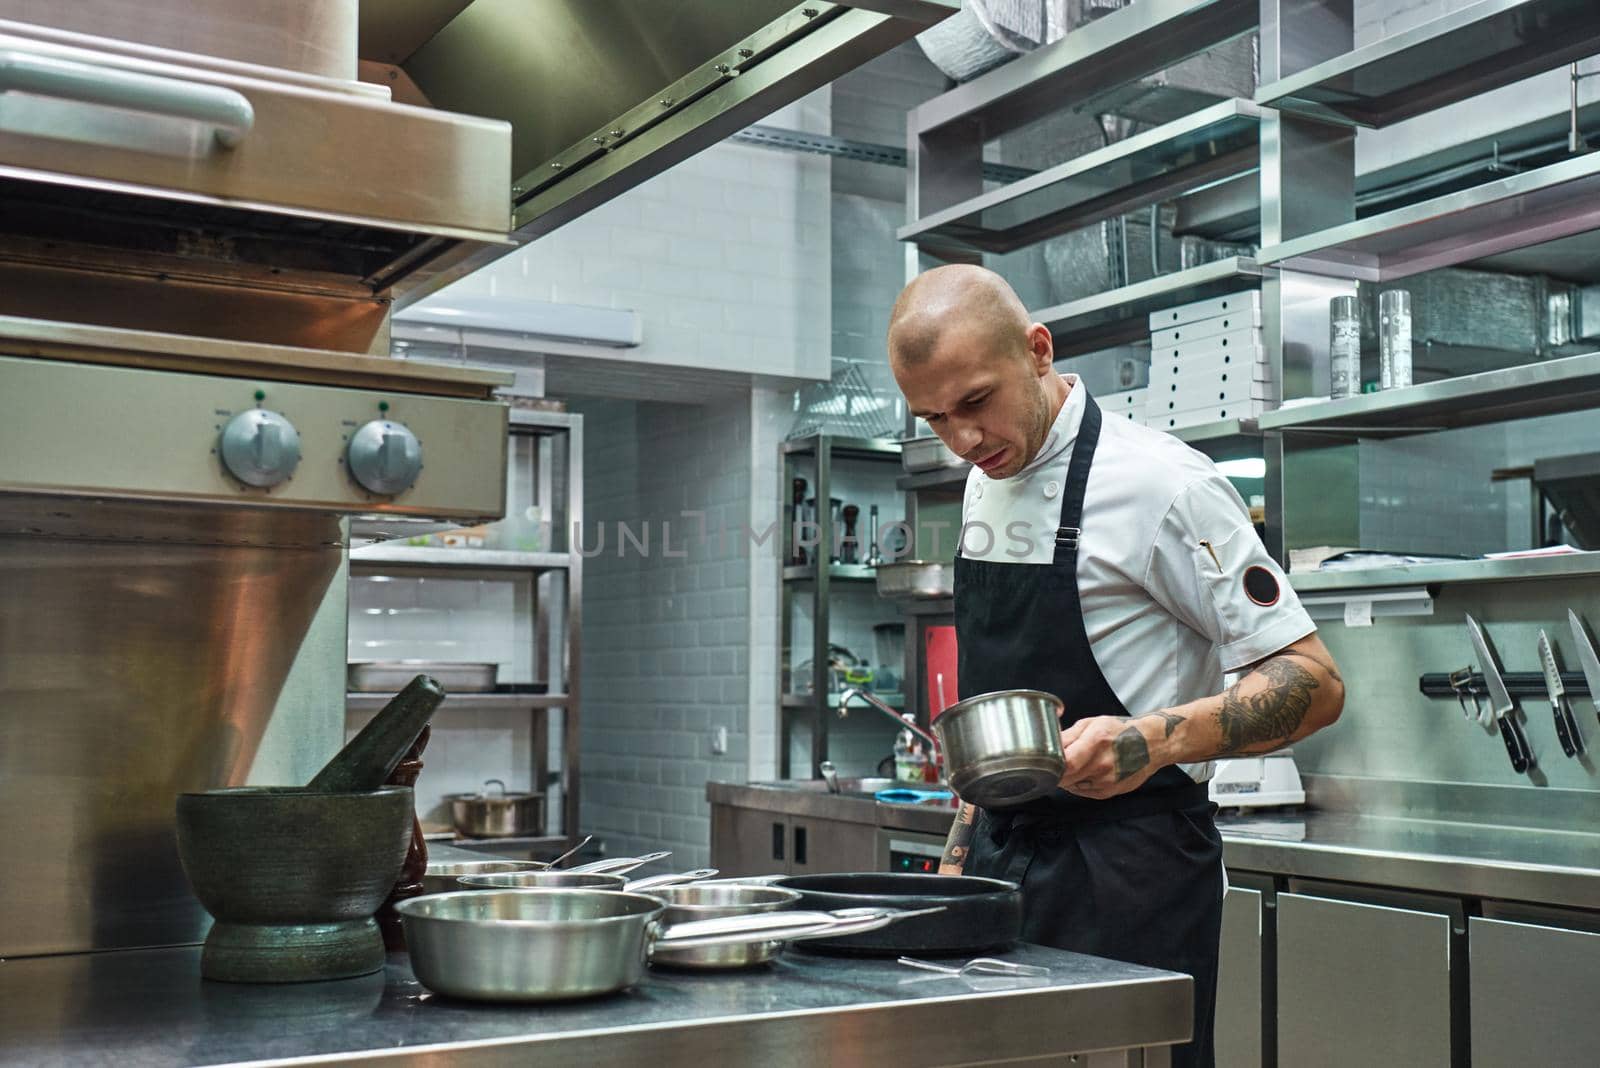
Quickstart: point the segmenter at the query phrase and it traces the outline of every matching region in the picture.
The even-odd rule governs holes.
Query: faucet
[[[860,697],[872,707],[894,720],[897,725],[907,730],[928,743],[935,766],[942,775],[943,765],[943,756],[939,742],[934,735],[918,726],[911,714],[903,714],[879,698],[871,692],[857,687],[852,687],[844,690],[839,696],[837,708],[840,718],[847,718],[849,713],[848,702],[852,697]]]

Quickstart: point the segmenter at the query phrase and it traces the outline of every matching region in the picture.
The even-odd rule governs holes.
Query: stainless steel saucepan
[[[844,913],[786,911],[699,921],[667,927],[661,919],[667,906],[655,897],[611,891],[569,890],[503,890],[486,892],[468,891],[409,899],[397,904],[416,977],[434,993],[466,999],[511,1002],[566,1000],[613,993],[638,983],[647,961],[657,947],[689,948],[792,940],[870,930],[918,913],[889,910],[850,910]]]
[[[629,892],[641,892],[693,883],[719,875],[717,869],[699,869],[687,872],[657,875],[631,881],[617,874],[564,871],[522,871],[463,876],[457,880],[457,889],[479,890],[506,889],[548,889],[613,890]]]
[[[970,697],[945,709],[934,722],[933,730],[939,737],[949,786],[964,801],[986,808],[1006,808],[1049,795],[1057,786],[1065,768],[1059,718],[1064,705],[1056,696],[1041,691],[1020,689],[993,692]]]

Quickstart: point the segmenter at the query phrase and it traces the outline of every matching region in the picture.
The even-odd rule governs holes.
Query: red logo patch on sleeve
[[[1269,607],[1277,603],[1281,595],[1280,583],[1269,570],[1260,566],[1252,566],[1245,571],[1243,583],[1246,594],[1252,603],[1264,607]]]

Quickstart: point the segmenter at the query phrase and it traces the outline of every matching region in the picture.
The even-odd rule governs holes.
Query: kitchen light
[[[1244,479],[1261,479],[1265,477],[1266,467],[1264,459],[1260,458],[1243,458],[1238,459],[1219,461],[1216,465],[1218,471],[1226,477]]]

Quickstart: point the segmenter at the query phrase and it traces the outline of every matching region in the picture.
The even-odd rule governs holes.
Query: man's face
[[[1041,374],[1052,373],[1047,342],[1042,356],[1019,346],[1017,351],[995,352],[993,335],[959,326],[944,331],[928,357],[908,364],[892,359],[893,372],[913,414],[925,419],[938,437],[958,456],[979,466],[989,478],[1002,479],[1015,474],[1034,458],[1048,434],[1051,418],[1050,403],[1041,382]]]

